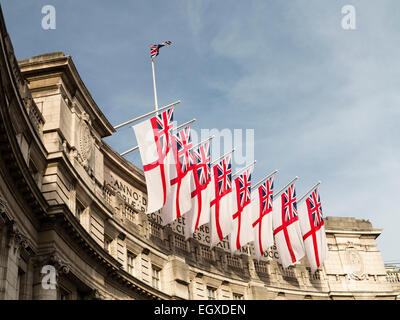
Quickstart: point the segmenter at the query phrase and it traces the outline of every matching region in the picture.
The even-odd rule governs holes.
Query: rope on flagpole
[[[152,111],[140,116],[133,119],[120,124],[116,126],[114,126],[114,129],[118,129],[124,126],[142,119],[157,112],[158,111],[162,111],[178,104],[182,101],[179,100],[156,110]]]
[[[179,126],[175,128],[172,128],[171,131],[177,130],[192,123],[196,121],[195,117],[194,119],[191,120],[186,122],[187,123],[182,124]],[[126,151],[121,153],[120,155],[123,156],[138,149],[139,147],[140,146],[136,146]]]
[[[266,180],[270,177],[278,172],[277,168],[276,170],[271,173],[259,181],[251,187],[251,189],[255,188]]]
[[[274,199],[284,190],[295,181],[298,179],[298,176],[297,176],[285,186],[273,196]]]
[[[321,184],[321,181],[319,181],[308,191],[298,200],[297,199],[297,204],[298,204],[310,193],[320,184]]]
[[[256,161],[255,159],[253,162],[253,163],[250,164],[243,168],[238,170],[232,177],[232,178],[238,175],[242,172],[249,168],[250,167],[255,165]]]
[[[211,165],[218,162],[219,161],[224,158],[228,155],[234,152],[235,150],[235,148],[234,148],[229,152],[228,152],[222,156],[212,162],[211,161]]]

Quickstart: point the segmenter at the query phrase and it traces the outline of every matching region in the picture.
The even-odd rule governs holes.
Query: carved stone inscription
[[[147,203],[147,198],[145,194],[136,188],[131,185],[123,179],[113,172],[112,172],[107,168],[105,168],[105,174],[104,176],[105,180],[105,184],[113,189],[117,196],[121,197],[125,203],[137,210],[141,212],[145,212]]]

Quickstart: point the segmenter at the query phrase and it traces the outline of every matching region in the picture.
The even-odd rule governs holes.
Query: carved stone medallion
[[[84,165],[87,165],[88,160],[91,154],[93,147],[93,143],[91,133],[89,127],[85,121],[82,121],[80,126],[79,139],[79,151]]]
[[[367,279],[367,275],[365,273],[365,269],[362,257],[358,250],[357,250],[353,244],[349,243],[345,250],[346,270],[347,275],[349,279],[358,280],[363,280]]]

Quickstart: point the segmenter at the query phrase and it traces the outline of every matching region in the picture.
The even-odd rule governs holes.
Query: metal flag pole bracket
[[[162,111],[178,104],[182,101],[178,100],[170,104],[158,109],[159,110],[154,110],[145,114],[128,121],[127,121],[116,126],[113,128],[116,130],[124,126],[142,119],[157,112],[158,111]]]
[[[298,201],[297,199],[297,204],[298,204],[310,193],[320,184],[321,184],[321,181],[318,181],[311,189],[310,187],[310,191],[309,189]]]
[[[292,180],[279,191],[273,196],[274,200],[277,196],[279,196],[280,193],[285,190],[285,189],[299,178],[297,175],[293,180]]]
[[[278,169],[277,169],[271,173],[259,181],[251,187],[251,189],[255,188],[259,185],[265,181],[270,177],[278,172]]]
[[[238,175],[244,171],[252,166],[254,166],[256,162],[256,160],[254,160],[253,163],[250,164],[243,168],[238,170],[232,177],[232,178]]]
[[[182,124],[179,126],[175,128],[172,128],[171,131],[179,130],[179,129],[188,125],[196,121],[196,119],[195,118],[191,120],[186,122],[187,123]],[[136,146],[126,151],[121,153],[120,155],[123,156],[138,149],[139,147],[140,146]]]
[[[216,163],[222,159],[223,159],[228,155],[234,152],[235,150],[235,149],[234,147],[231,151],[226,153],[222,156],[212,162],[211,161],[211,165],[215,164]]]

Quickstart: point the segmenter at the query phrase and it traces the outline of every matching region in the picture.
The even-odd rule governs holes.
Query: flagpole
[[[260,184],[264,182],[266,180],[273,175],[279,171],[277,169],[271,173],[259,181],[251,187],[251,189],[255,188]]]
[[[235,150],[235,148],[234,148],[229,152],[228,152],[219,158],[215,160],[212,162],[211,161],[211,165],[219,161],[224,158],[228,155],[234,152]]]
[[[144,118],[157,112],[158,111],[162,111],[178,104],[182,101],[179,100],[177,101],[172,103],[156,110],[152,111],[140,116],[133,119],[120,124],[116,126],[114,126],[114,129],[118,129],[133,122],[135,122]]]
[[[208,141],[209,140],[213,139],[215,136],[214,134],[213,136],[211,136],[208,138],[200,142],[194,146],[193,146],[188,150],[191,150]]]
[[[194,119],[191,120],[186,122],[187,123],[182,124],[179,126],[175,128],[172,128],[171,131],[177,130],[192,123],[196,121],[195,117]],[[136,146],[126,151],[121,153],[120,155],[123,156],[138,149],[139,147],[140,146]]]
[[[192,123],[196,121],[196,120],[194,117],[192,120],[185,122],[187,123],[182,124],[175,128],[172,128],[171,131],[173,131],[181,129],[183,127],[187,126],[187,125]]]
[[[308,191],[298,200],[297,199],[297,204],[298,204],[310,193],[320,184],[321,184],[321,181],[319,181]]]
[[[298,176],[297,176],[285,186],[273,196],[274,199],[284,190],[295,181],[298,179]]]
[[[155,107],[156,115],[158,115],[158,106],[157,95],[156,86],[155,75],[155,71],[154,60],[152,58],[152,67],[153,83],[154,93]]]
[[[253,162],[253,163],[250,164],[243,168],[238,170],[232,177],[232,178],[238,175],[242,172],[249,168],[250,167],[255,165],[256,161],[255,159]]]

